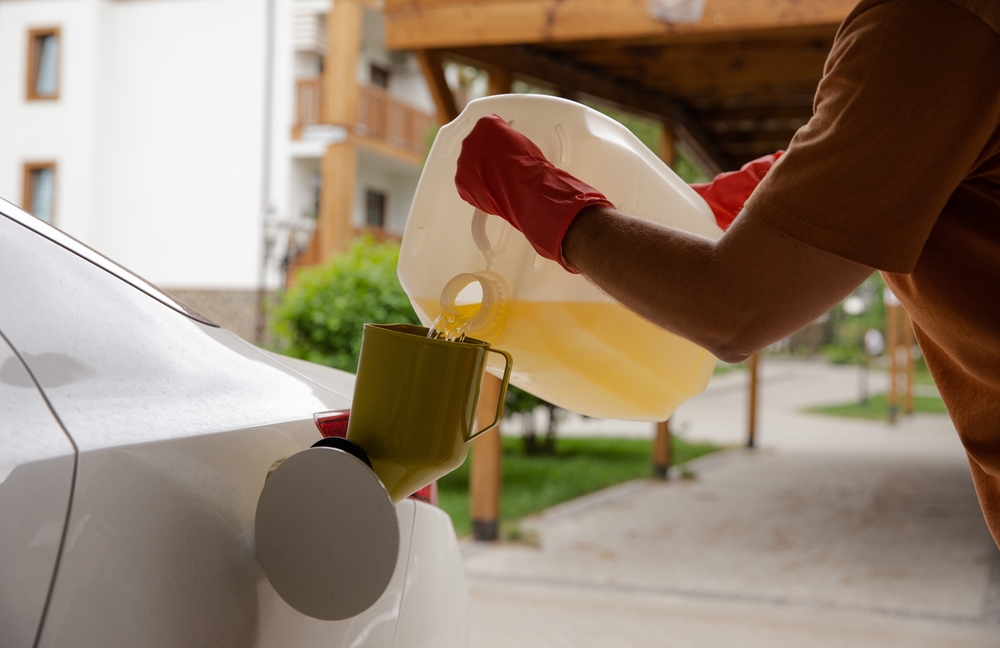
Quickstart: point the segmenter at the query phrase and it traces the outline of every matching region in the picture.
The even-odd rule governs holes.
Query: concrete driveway
[[[464,550],[471,602],[473,648],[510,647],[771,646],[1000,646],[1000,555],[986,528],[973,491],[965,455],[946,416],[915,416],[897,425],[804,415],[797,410],[806,405],[850,400],[857,395],[857,371],[816,361],[766,361],[759,446],[754,452],[735,448],[691,463],[697,478],[691,481],[631,482],[554,508],[524,524],[536,533],[539,546],[468,544]],[[735,445],[743,442],[745,375],[721,375],[704,394],[681,408],[675,419],[687,437]],[[617,424],[618,434],[642,433],[642,427]],[[587,422],[583,426],[604,425],[610,434],[617,426]]]

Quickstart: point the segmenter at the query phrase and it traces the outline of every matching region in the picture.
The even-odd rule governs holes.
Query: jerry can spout
[[[478,305],[469,322],[467,331],[469,335],[491,343],[502,334],[507,322],[510,298],[510,290],[504,278],[488,269],[477,273],[461,273],[453,277],[443,288],[440,299],[441,311],[456,314],[459,308]]]

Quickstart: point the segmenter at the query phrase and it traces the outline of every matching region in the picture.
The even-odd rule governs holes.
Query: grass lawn
[[[556,439],[556,455],[525,455],[522,450],[522,440],[518,437],[504,437],[501,537],[510,538],[519,533],[517,522],[523,517],[557,504],[622,482],[651,476],[651,440],[634,439],[584,438]],[[471,534],[468,487],[469,477],[469,460],[459,469],[439,480],[439,504],[452,518],[458,536]],[[717,449],[713,444],[691,444],[675,437],[672,441],[675,465]]]
[[[929,372],[925,366],[918,366],[914,373],[914,384],[923,385],[935,385],[934,381]]]
[[[720,361],[717,361],[712,374],[715,376],[726,374],[735,371],[746,369],[746,362],[731,364]]]
[[[887,398],[885,394],[873,395],[864,405],[856,402],[838,405],[809,408],[804,411],[808,413],[880,420],[889,420]],[[914,401],[914,412],[924,413],[947,414],[943,401],[938,397],[915,396]]]

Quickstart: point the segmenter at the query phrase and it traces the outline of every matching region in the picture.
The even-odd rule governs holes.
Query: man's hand
[[[501,216],[522,233],[541,256],[558,262],[571,272],[576,271],[564,263],[561,252],[564,237],[572,221],[583,208],[592,205],[612,206],[605,196],[592,187],[550,164],[535,144],[512,128],[498,115],[482,117],[463,142],[455,179],[456,186],[462,198],[484,212]]]
[[[846,260],[795,241],[765,226],[744,211],[725,235],[716,242],[628,216],[609,208],[593,207],[583,210],[566,235],[563,251],[568,262],[622,304],[657,325],[694,342],[725,362],[739,362],[754,352],[797,331],[837,304],[873,272],[872,268]]]
[[[746,202],[754,190],[777,160],[783,155],[784,151],[777,151],[776,153],[761,157],[745,164],[739,171],[720,173],[712,182],[690,185],[708,203],[714,214],[718,225],[723,231],[727,230],[742,210]]]
[[[724,361],[737,361],[809,324],[846,296],[874,270],[812,248],[771,230],[745,213],[734,221],[735,215],[780,154],[756,160],[737,172],[721,175],[712,183],[694,188],[707,198],[721,227],[732,226],[718,243],[618,213],[600,192],[551,165],[534,144],[495,115],[482,118],[463,142],[455,183],[463,199],[483,211],[503,217],[524,234],[539,254],[580,272],[622,304],[657,325],[697,343]]]

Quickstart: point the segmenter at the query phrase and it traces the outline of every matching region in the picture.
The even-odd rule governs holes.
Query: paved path
[[[529,647],[752,646],[1000,646],[1000,555],[987,532],[973,491],[963,451],[946,416],[917,416],[896,426],[799,414],[801,406],[849,400],[857,394],[856,370],[800,361],[770,361],[765,365],[760,447],[752,453],[736,448],[693,462],[697,480],[678,482],[636,481],[553,508],[526,524],[538,534],[539,546],[468,544],[464,549],[470,594],[473,648]],[[722,375],[703,395],[684,406],[675,417],[687,436],[735,445],[743,443],[745,375]],[[646,428],[618,425],[621,434],[638,434]]]

